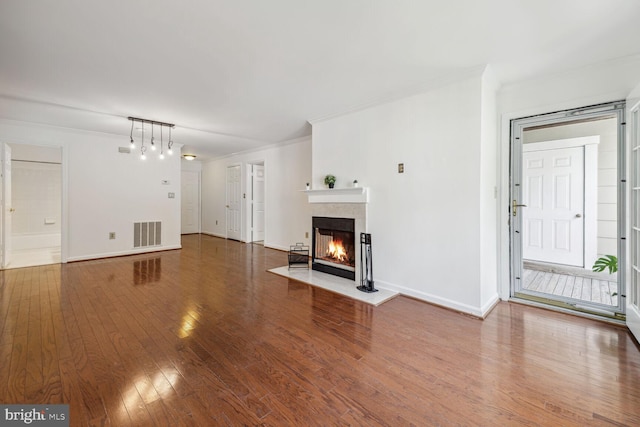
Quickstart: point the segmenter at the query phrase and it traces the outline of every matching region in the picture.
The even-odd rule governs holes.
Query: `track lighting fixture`
[[[155,144],[154,129],[156,125],[160,126],[161,137],[159,159],[165,159],[163,136],[163,127],[169,127],[169,137],[167,154],[172,155],[173,153],[172,147],[173,145],[173,141],[171,137],[171,129],[176,126],[171,123],[162,122],[140,118],[134,117],[127,117],[132,122],[131,126],[130,139],[132,149],[135,145],[133,137],[133,130],[134,122],[139,122],[142,126],[142,135],[140,151],[140,158],[145,161],[146,157],[146,152],[148,147],[144,145],[144,124],[151,124],[151,133],[150,145],[151,151],[157,151],[157,145]]]
[[[150,143],[151,145],[151,150],[153,151],[157,150],[156,149],[154,138],[154,134],[153,132],[154,128],[154,125],[152,121],[151,125],[152,131],[152,135]]]
[[[142,129],[141,148],[141,160],[146,160],[146,156],[145,151],[146,153],[146,148],[144,145],[144,122],[142,122]]]
[[[163,141],[163,137],[162,126],[161,127],[161,139],[160,152],[159,157],[161,160],[164,159],[165,155],[164,157]]]
[[[171,127],[169,127],[169,133],[168,150],[168,154],[171,155],[173,154],[172,145],[173,147],[173,141],[171,137]]]
[[[132,121],[131,125],[130,138],[130,142],[131,148],[134,148],[135,144],[134,140],[132,134],[133,136],[133,130],[134,122]]]

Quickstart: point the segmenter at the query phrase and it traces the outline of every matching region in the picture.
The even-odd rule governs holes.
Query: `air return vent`
[[[161,221],[152,221],[150,222],[134,222],[134,248],[153,246],[157,246],[161,245]]]

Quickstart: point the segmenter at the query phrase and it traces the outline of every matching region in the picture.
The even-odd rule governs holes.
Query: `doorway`
[[[35,146],[23,144],[4,144],[2,184],[3,189],[2,212],[2,268],[7,269],[61,263],[62,221],[62,157],[60,148]]]
[[[199,171],[183,170],[181,173],[181,234],[192,234],[200,232],[201,211],[200,204],[201,206],[200,187],[201,174]]]
[[[264,162],[250,164],[248,169],[249,173],[249,194],[250,194],[248,210],[249,214],[250,236],[249,242],[258,243],[264,243],[265,235],[265,171]]]
[[[511,120],[511,189],[510,224],[511,250],[511,297],[612,318],[624,318],[624,267],[625,259],[623,231],[624,227],[624,114],[625,102],[616,102],[600,105]],[[603,259],[616,262],[606,266],[603,271],[594,271],[594,267]]]
[[[241,165],[227,166],[226,181],[226,238],[236,240],[242,240],[242,229],[241,224],[242,214],[241,197],[242,193],[241,188]]]

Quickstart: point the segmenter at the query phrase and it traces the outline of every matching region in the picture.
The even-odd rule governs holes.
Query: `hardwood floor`
[[[60,265],[0,271],[0,395],[0,403],[70,403],[71,425],[156,425],[160,426],[283,425],[449,426],[453,425],[640,426],[640,348],[625,329],[594,321],[516,304],[502,303],[483,321],[401,296],[375,307],[268,273],[266,269],[286,264],[286,253],[207,236],[191,235],[183,237],[183,250]]]

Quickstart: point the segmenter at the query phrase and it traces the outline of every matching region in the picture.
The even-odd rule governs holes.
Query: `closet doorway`
[[[3,268],[7,269],[61,263],[62,212],[62,155],[60,147],[48,147],[20,144],[5,144],[3,164],[3,197],[2,224]]]

